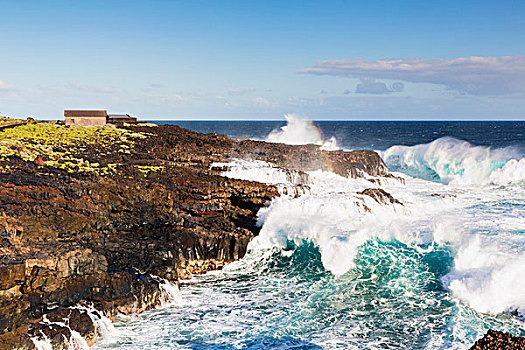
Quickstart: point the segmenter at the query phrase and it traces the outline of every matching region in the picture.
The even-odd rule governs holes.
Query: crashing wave
[[[288,124],[280,128],[272,131],[267,137],[265,141],[269,142],[290,144],[294,145],[305,144],[315,144],[321,146],[321,149],[330,151],[339,149],[335,136],[327,140],[324,139],[320,130],[311,120],[301,118],[293,114],[285,114],[285,118]]]
[[[475,234],[462,242],[454,259],[454,265],[452,269],[442,280],[445,286],[457,298],[463,301],[478,311],[486,313],[494,313],[511,312],[525,318],[525,281],[525,257],[523,253],[514,254],[503,247],[499,247],[495,244],[490,242],[493,238],[487,239]]]
[[[489,184],[504,185],[525,180],[525,158],[515,149],[509,147],[494,149],[488,147],[472,145],[468,142],[449,137],[443,137],[429,143],[412,146],[393,146],[381,153],[382,158],[390,168],[399,168],[419,177],[457,185],[485,185]]]
[[[396,241],[427,255],[435,249],[449,249],[454,259],[449,272],[442,275],[443,286],[450,291],[452,296],[481,312],[497,313],[511,311],[523,315],[525,311],[525,297],[521,292],[525,278],[525,270],[518,267],[525,262],[523,254],[511,247],[516,238],[506,239],[501,236],[497,245],[491,243],[495,235],[501,233],[502,223],[489,212],[479,217],[476,207],[482,192],[485,203],[490,206],[491,201],[498,203],[502,195],[498,192],[488,192],[483,189],[468,191],[399,174],[406,179],[406,186],[398,181],[385,183],[383,187],[396,200],[383,202],[366,195],[365,188],[372,187],[381,192],[366,179],[347,179],[329,172],[313,171],[307,173],[309,180],[309,192],[298,198],[283,196],[272,201],[269,207],[261,209],[259,213],[259,223],[262,227],[260,234],[250,244],[250,251],[268,251],[276,248],[286,250],[291,242],[297,247],[309,242],[318,247],[324,268],[337,276],[341,276],[356,267],[355,258],[366,243],[375,240]],[[280,169],[263,162],[233,160],[223,175],[231,177],[292,186],[291,179]],[[492,179],[506,173],[507,168],[520,167],[519,162],[510,161],[491,173]],[[515,218],[511,221],[517,226],[504,229],[525,230],[525,222]],[[466,217],[468,212],[477,216],[475,227],[465,230],[473,218]],[[478,231],[482,224],[487,226],[485,230],[492,233],[488,235]],[[508,189],[514,194],[517,189]],[[505,191],[495,187],[494,191]],[[479,240],[484,243],[476,245]]]

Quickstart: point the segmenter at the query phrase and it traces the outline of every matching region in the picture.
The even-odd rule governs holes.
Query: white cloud
[[[372,78],[361,78],[361,82],[356,86],[355,93],[378,94],[386,94],[394,92],[401,92],[404,88],[404,84],[400,82],[393,83],[391,87],[387,86],[385,82],[379,82]]]
[[[369,61],[354,59],[321,61],[299,72],[303,73],[363,79],[381,79],[398,80],[416,83],[429,83],[443,85],[449,89],[480,96],[517,95],[525,93],[525,56],[503,56],[499,57],[467,57],[451,59],[433,59],[413,58],[385,59]],[[392,86],[393,90],[397,91],[396,87]]]

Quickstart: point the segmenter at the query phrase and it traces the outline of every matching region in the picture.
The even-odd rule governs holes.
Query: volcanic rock
[[[493,330],[490,330],[469,349],[471,350],[521,350],[525,349],[525,337],[520,337],[514,336],[509,333],[502,332]]]

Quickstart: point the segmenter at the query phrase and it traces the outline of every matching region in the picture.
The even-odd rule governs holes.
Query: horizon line
[[[435,121],[451,122],[456,121],[468,121],[477,122],[488,121],[492,122],[505,121],[521,121],[525,122],[525,116],[520,118],[491,119],[460,119],[462,118],[454,119],[389,119],[385,118],[373,119],[320,119],[302,118],[318,122],[329,121],[334,122],[341,121],[341,122],[345,121],[349,122],[354,121],[364,121],[368,122],[375,121],[412,121],[416,122]],[[224,118],[217,119],[195,118],[188,119],[172,118],[174,119],[168,118],[159,119],[151,118],[146,118],[142,119],[138,117],[139,121],[187,121],[196,122],[201,121],[205,122],[222,121],[241,121],[250,122],[273,121],[286,122],[286,119],[252,119],[254,118],[246,119],[232,119]],[[41,121],[48,121],[63,120],[62,118],[42,118]],[[26,118],[10,117],[17,119],[24,119]],[[38,120],[38,117],[32,117],[34,118]]]

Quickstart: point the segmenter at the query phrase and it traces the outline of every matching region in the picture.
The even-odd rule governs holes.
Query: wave
[[[338,150],[337,141],[334,136],[329,139],[324,139],[321,131],[311,120],[298,117],[297,115],[291,114],[285,114],[284,116],[287,122],[285,126],[279,128],[272,131],[267,137],[265,141],[269,142],[291,144],[315,144],[321,146],[322,149],[327,150]]]
[[[342,276],[359,267],[356,262],[360,249],[370,241],[398,242],[426,257],[436,250],[448,249],[454,262],[442,262],[442,270],[437,277],[453,297],[480,312],[498,313],[511,311],[525,317],[525,295],[521,292],[525,287],[525,271],[521,267],[525,262],[523,233],[525,229],[525,221],[519,218],[525,216],[524,189],[507,187],[480,188],[467,191],[461,188],[415,178],[400,173],[396,174],[405,177],[406,186],[399,182],[385,182],[382,187],[403,204],[386,204],[360,194],[364,188],[378,187],[365,179],[349,179],[327,172],[308,172],[308,191],[300,196],[282,196],[272,201],[269,206],[259,211],[260,234],[250,244],[250,250],[289,249],[290,241],[296,246],[310,243],[319,248],[323,267],[336,276]],[[477,166],[472,159],[479,153],[492,161],[500,156],[505,162],[504,166],[491,170],[479,170],[478,176],[483,175],[495,182],[496,177],[502,182],[524,179],[514,169],[522,166],[524,160],[517,161],[509,160],[510,151],[475,147],[454,139],[439,139],[433,146],[416,147],[424,160],[426,154],[442,154],[423,151],[440,144],[463,145],[463,166]],[[224,176],[249,179],[272,184],[294,186],[293,181],[282,173],[282,169],[272,168],[270,164],[233,160]],[[463,176],[473,175],[473,171],[465,170]],[[463,178],[451,177],[457,182]]]
[[[525,157],[516,149],[511,147],[494,149],[489,147],[471,145],[469,142],[449,137],[443,137],[427,144],[422,144],[414,146],[393,146],[383,152],[379,152],[385,162],[391,169],[400,170],[414,176],[436,181],[458,185],[485,185],[489,184],[504,185],[515,182],[525,181]]]

